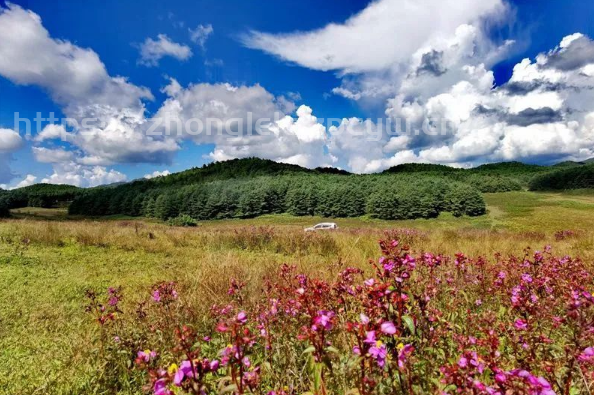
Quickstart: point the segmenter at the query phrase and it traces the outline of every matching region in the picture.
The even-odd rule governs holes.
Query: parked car
[[[338,225],[335,223],[327,222],[329,223],[320,223],[312,227],[304,228],[305,232],[308,232],[322,230],[334,230],[338,229]]]

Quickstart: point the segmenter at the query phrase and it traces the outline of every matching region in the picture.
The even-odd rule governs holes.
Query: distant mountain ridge
[[[347,175],[354,174],[342,169],[331,167],[321,167],[310,169],[293,164],[282,163],[255,157],[216,162],[163,176],[148,179],[139,179],[130,182],[154,182],[160,184],[190,184],[209,181],[237,178],[247,178],[259,176],[268,176],[298,174],[328,174]],[[378,174],[415,173],[423,172],[430,173],[477,172],[483,172],[501,175],[523,173],[533,173],[552,170],[557,164],[548,166],[529,164],[517,161],[510,161],[479,165],[473,168],[458,168],[445,165],[422,163],[408,163],[391,167]],[[594,158],[579,162],[568,161],[562,162],[566,166],[579,166],[594,163]]]

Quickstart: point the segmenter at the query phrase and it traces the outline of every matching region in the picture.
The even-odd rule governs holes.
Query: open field
[[[112,389],[108,385],[112,369],[111,362],[101,358],[100,329],[85,311],[85,290],[92,289],[103,292],[109,287],[122,287],[124,296],[119,307],[125,312],[134,312],[139,301],[150,296],[151,285],[163,281],[174,281],[184,304],[193,306],[193,315],[199,323],[211,306],[225,298],[231,277],[246,282],[247,303],[260,297],[263,277],[277,270],[282,263],[296,264],[299,272],[326,279],[332,278],[347,265],[370,271],[368,260],[380,256],[377,241],[385,236],[385,230],[404,228],[419,231],[401,233],[404,242],[409,243],[413,251],[447,255],[463,252],[468,256],[492,258],[494,254],[523,256],[524,248],[540,249],[549,244],[555,256],[580,257],[591,269],[594,261],[594,193],[590,191],[568,193],[546,193],[514,192],[485,195],[489,212],[486,216],[455,218],[447,214],[431,220],[383,221],[363,218],[336,220],[341,228],[338,232],[305,235],[302,229],[322,220],[314,217],[265,216],[250,220],[203,221],[198,228],[173,228],[154,221],[121,218],[95,219],[69,218],[64,210],[20,209],[9,219],[0,221],[0,393],[10,394],[47,393],[113,393],[115,388],[122,393],[141,393],[143,376],[135,373]]]

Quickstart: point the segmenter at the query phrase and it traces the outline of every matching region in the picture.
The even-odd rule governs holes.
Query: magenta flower
[[[218,370],[220,365],[218,360],[212,360],[209,365],[209,366],[210,371],[214,371],[213,372]]]
[[[532,283],[533,281],[533,279],[531,275],[527,274],[523,274],[521,277],[522,281],[526,282],[527,283]]]
[[[500,372],[495,375],[495,380],[499,383],[505,383],[507,379],[506,375],[504,373]]]
[[[375,280],[372,278],[369,279],[364,281],[364,283],[367,287],[371,287],[375,284]]]
[[[407,344],[400,350],[400,352],[398,356],[398,365],[400,369],[404,369],[404,368],[409,356],[411,355],[414,350],[414,349],[413,345]]]
[[[156,358],[157,354],[155,351],[146,350],[144,351],[138,351],[137,356],[138,359],[146,363],[151,362],[149,361],[155,358]]]
[[[156,302],[160,302],[161,300],[161,298],[159,290],[154,290],[152,294],[152,299]]]
[[[395,265],[394,261],[392,260],[387,261],[389,262],[384,262],[383,265],[384,270],[388,271],[386,272],[390,272],[394,269]]]
[[[247,368],[249,368],[251,366],[251,362],[249,358],[246,355],[242,360],[242,364]]]
[[[242,312],[239,312],[236,318],[236,321],[241,324],[243,325],[244,324],[247,322],[247,315],[244,311],[240,311]]]
[[[193,372],[191,363],[187,360],[184,360],[181,364],[176,373],[173,380],[174,384],[175,385],[179,387],[182,383],[186,377],[194,377],[194,372]]]
[[[257,369],[244,372],[242,379],[242,382],[246,385],[252,387],[256,386],[259,380],[259,372]]]
[[[458,366],[462,368],[464,368],[468,367],[468,361],[466,357],[461,357],[458,362]]]
[[[394,335],[396,332],[397,331],[395,325],[391,322],[385,322],[381,324],[381,329],[382,333],[390,335]]]
[[[163,379],[158,379],[154,384],[153,389],[154,395],[169,395],[173,393],[168,389],[166,385],[166,381]]]
[[[375,344],[376,342],[376,340],[375,331],[370,331],[366,332],[366,338],[364,341],[364,343],[369,344]]]
[[[514,323],[515,328],[518,330],[526,330],[528,326],[526,321],[521,319],[517,319]]]
[[[585,349],[584,349],[580,355],[578,356],[578,360],[581,362],[594,362],[594,347],[589,347]]]
[[[383,368],[385,364],[385,360],[387,355],[387,350],[385,345],[381,341],[377,341],[376,344],[369,349],[369,354],[372,358],[376,360],[377,363],[380,368]]]
[[[528,371],[519,369],[516,369],[509,372],[510,375],[515,376],[524,380],[530,385],[531,394],[542,395],[556,395],[548,381],[542,377],[537,377],[533,375]]]
[[[325,330],[331,330],[333,326],[332,324],[332,320],[335,315],[333,311],[327,311],[323,310],[325,311],[319,311],[317,316],[314,319],[314,325],[312,325],[312,330],[316,331],[319,327]]]

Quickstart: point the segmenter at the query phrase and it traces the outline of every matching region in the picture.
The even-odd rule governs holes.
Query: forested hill
[[[351,174],[345,171],[333,168],[325,168],[309,169],[296,165],[273,162],[275,161],[256,158],[247,158],[245,159],[236,159],[220,162],[216,162],[199,167],[168,175],[151,179],[151,182],[161,185],[186,185],[214,181],[232,179],[243,179],[261,176],[277,176],[303,174],[337,174],[346,175]]]
[[[546,172],[551,171],[552,167],[529,164],[515,161],[511,162],[505,162],[486,164],[471,168],[456,168],[444,165],[435,164],[415,163],[403,164],[395,166],[383,171],[383,174],[404,173],[444,173],[487,174],[501,176],[509,176],[531,174]],[[564,162],[569,166],[580,166],[583,162],[574,162],[568,161]]]
[[[523,184],[513,178],[481,171],[475,172],[437,165],[414,164],[397,166],[381,174],[357,175],[333,168],[307,169],[303,167],[254,158],[248,158],[215,163],[178,173],[147,180],[139,180],[112,188],[97,188],[80,193],[70,206],[70,214],[98,216],[118,214],[166,219],[184,215],[200,220],[218,218],[241,218],[273,213],[289,213],[295,215],[319,215],[327,217],[345,217],[367,215],[384,219],[427,218],[434,217],[445,211],[458,215],[482,215],[485,211],[485,205],[480,192],[496,192],[522,189]]]
[[[429,218],[445,211],[460,215],[481,215],[485,209],[480,191],[492,193],[525,189],[535,190],[589,188],[594,187],[594,162],[564,162],[551,166],[542,166],[511,162],[488,164],[469,169],[462,169],[430,164],[405,164],[392,167],[379,174],[358,175],[334,168],[307,169],[299,166],[254,158],[246,158],[214,163],[161,177],[137,180],[128,183],[84,189],[66,185],[39,184],[9,191],[0,191],[0,214],[7,215],[10,208],[29,206],[46,207],[69,207],[70,213],[90,216],[115,215],[147,216],[166,219],[180,215],[189,215],[196,219],[250,217],[271,213],[290,213],[296,215],[318,215],[334,217],[368,215],[381,218]]]

